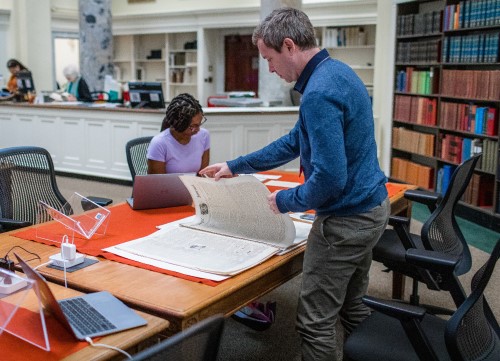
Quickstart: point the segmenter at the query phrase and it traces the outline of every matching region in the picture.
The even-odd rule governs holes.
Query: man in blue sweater
[[[250,173],[273,169],[299,157],[305,180],[304,184],[292,189],[274,192],[267,199],[274,213],[297,212],[312,209],[316,211],[316,217],[309,235],[303,265],[303,277],[297,314],[297,328],[302,340],[302,360],[337,360],[335,325],[339,316],[347,334],[369,314],[369,309],[361,302],[368,285],[368,273],[372,259],[371,252],[387,224],[390,206],[385,185],[386,179],[378,164],[371,101],[364,85],[350,67],[336,60],[331,59],[327,51],[319,49],[316,44],[314,29],[306,14],[294,8],[281,8],[274,11],[254,30],[253,39],[262,57],[268,62],[269,70],[288,82],[296,81],[294,89],[302,94],[298,122],[289,133],[260,150],[227,162],[212,165],[199,172],[219,179],[239,173]]]

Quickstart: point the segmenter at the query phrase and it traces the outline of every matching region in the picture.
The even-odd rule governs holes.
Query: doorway
[[[252,44],[251,35],[229,35],[225,37],[225,91],[254,91],[257,97],[258,91],[259,57],[259,53],[257,47]]]

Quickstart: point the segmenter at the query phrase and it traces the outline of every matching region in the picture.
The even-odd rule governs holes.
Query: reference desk
[[[208,285],[104,259],[89,267],[67,274],[68,286],[83,292],[107,290],[132,307],[167,319],[170,323],[169,332],[176,333],[209,316],[220,313],[230,315],[253,300],[257,299],[297,275],[301,272],[305,245],[281,256],[275,256],[257,266],[226,280],[215,286]],[[41,256],[40,263],[47,262],[50,256],[59,250],[54,247],[12,236],[16,231],[0,234],[0,254],[5,254],[14,246],[20,246]],[[401,190],[391,197],[392,214],[401,214],[409,209],[408,202],[403,196],[405,186],[401,185]],[[63,272],[46,267],[37,269],[48,279],[57,283],[64,283]]]
[[[55,340],[61,331],[65,331],[61,325],[57,332],[49,326],[48,333],[51,351],[48,352],[30,344],[7,333],[1,333],[0,338],[0,348],[2,352],[2,359],[15,360],[52,360],[61,359],[65,361],[88,360],[94,361],[114,359],[121,354],[111,349],[91,346],[85,341],[81,342],[74,340],[72,336],[61,334],[59,342]],[[98,338],[95,342],[117,347],[130,353],[137,353],[145,346],[149,346],[157,341],[158,335],[163,333],[168,327],[168,321],[143,312],[137,312],[148,322],[147,326],[140,327],[102,337]],[[61,299],[78,296],[81,292],[55,284],[50,283],[50,287],[56,298]],[[33,311],[38,310],[38,302],[32,289],[20,307]]]

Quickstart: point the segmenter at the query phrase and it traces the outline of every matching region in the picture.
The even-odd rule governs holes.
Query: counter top
[[[128,112],[153,113],[164,113],[166,109],[135,109],[119,106],[113,103],[71,103],[67,102],[63,103],[55,103],[36,104],[22,103],[5,101],[0,103],[0,106],[8,106],[24,108],[59,109],[72,110],[70,109],[85,110],[90,110]],[[242,113],[247,114],[264,113],[268,114],[277,113],[298,113],[299,107],[297,106],[291,106],[287,107],[203,107],[204,114],[235,114]]]

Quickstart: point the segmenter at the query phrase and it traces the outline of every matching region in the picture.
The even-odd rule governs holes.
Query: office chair
[[[448,187],[444,195],[425,191],[413,190],[405,191],[405,198],[427,205],[431,214],[422,227],[420,235],[410,234],[409,229],[410,219],[405,217],[391,216],[388,223],[395,228],[385,230],[380,239],[373,249],[373,260],[383,263],[388,269],[413,278],[413,287],[409,302],[414,305],[419,305],[418,282],[424,282],[429,289],[436,290],[446,290],[446,285],[441,282],[442,278],[438,274],[434,274],[426,270],[408,264],[406,258],[406,250],[412,248],[434,250],[458,257],[459,259],[455,269],[455,275],[463,275],[470,270],[472,261],[470,251],[455,218],[455,210],[458,202],[468,186],[476,165],[482,155],[477,155],[465,161],[457,167],[453,174]],[[452,311],[436,308],[436,312],[450,313]]]
[[[128,164],[132,178],[133,182],[137,174],[142,175],[147,174],[147,150],[150,143],[153,137],[151,136],[146,136],[133,139],[127,142],[125,147],[127,159]]]
[[[459,361],[476,360],[500,360],[500,327],[484,296],[484,292],[491,277],[495,279],[499,274],[492,276],[497,261],[500,255],[500,241],[499,239],[490,257],[480,270],[475,274],[472,280],[471,293],[448,320],[426,313],[425,309],[420,307],[397,302],[380,300],[372,297],[366,297],[362,300],[375,311],[356,328],[351,334],[344,345],[344,357],[348,360],[360,360],[367,361],[374,360],[397,361],[414,360],[455,360]],[[438,252],[434,252],[436,264],[439,269],[439,263],[459,263],[457,256],[453,262],[447,255],[441,260]]]
[[[31,146],[24,146],[0,149],[0,233],[52,220],[45,212],[38,212],[40,199],[55,209],[61,209],[67,201],[57,187],[53,162],[49,152],[43,148]],[[112,200],[108,198],[89,196],[87,198],[101,206],[111,205]],[[88,205],[81,204],[84,209],[88,209]],[[67,213],[72,213],[72,209],[67,209]]]
[[[158,344],[139,353],[131,359],[135,361],[142,361],[146,360],[153,361],[173,360],[178,361],[216,361],[224,324],[224,317],[221,315],[216,315],[197,323],[186,330],[174,335]]]
[[[53,162],[51,156],[44,148],[25,146],[0,149],[0,224],[3,232],[28,226],[40,222],[48,221],[49,219],[37,219],[39,203],[40,199],[58,210],[67,202],[57,187]]]

